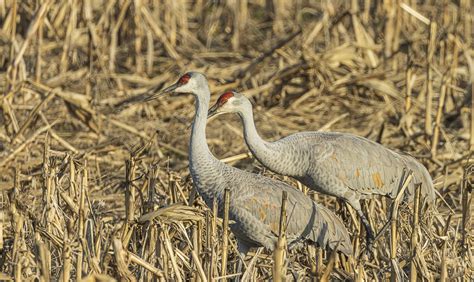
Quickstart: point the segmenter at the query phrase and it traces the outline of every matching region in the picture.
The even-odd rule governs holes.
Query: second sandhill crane
[[[389,196],[393,198],[397,195],[401,178],[405,170],[413,170],[413,180],[407,188],[409,199],[413,198],[415,183],[422,183],[421,193],[424,197],[426,202],[433,202],[435,198],[435,192],[432,179],[426,168],[413,157],[393,151],[377,143],[362,137],[347,133],[325,132],[302,132],[293,134],[274,142],[268,142],[262,139],[257,132],[253,117],[252,104],[245,96],[236,92],[230,91],[221,95],[215,104],[209,111],[208,117],[223,113],[238,113],[243,123],[245,141],[255,158],[272,171],[279,174],[293,177],[301,182],[311,189],[343,199],[356,210],[364,225],[367,233],[367,243],[369,247],[374,239],[374,233],[361,207],[360,200],[377,195]]]
[[[347,230],[339,218],[329,210],[322,206],[318,205],[300,191],[282,182],[259,175],[237,169],[218,160],[211,154],[206,141],[206,127],[210,96],[207,80],[203,74],[195,72],[187,72],[175,84],[146,99],[151,100],[164,93],[186,93],[194,95],[196,100],[195,107],[195,114],[192,129],[189,151],[189,167],[194,186],[205,201],[208,206],[212,206],[213,198],[217,200],[221,214],[224,203],[224,192],[227,187],[231,192],[229,218],[235,222],[230,227],[238,241],[239,250],[243,256],[250,247],[264,247],[269,250],[273,250],[278,237],[279,212],[281,205],[281,199],[282,191],[286,191],[288,196],[287,208],[289,217],[286,233],[290,247],[304,241],[317,242],[320,246],[334,248],[340,241],[338,249],[349,256],[352,252],[351,242]]]

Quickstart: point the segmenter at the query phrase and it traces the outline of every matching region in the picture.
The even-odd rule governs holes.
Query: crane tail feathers
[[[352,247],[352,243],[348,232],[341,219],[338,217],[331,211],[325,207],[320,205],[316,206],[314,202],[314,207],[317,211],[317,217],[314,224],[311,236],[311,240],[318,243],[319,246],[324,247],[328,247],[333,250],[337,245],[337,250],[343,253],[348,256],[351,256],[353,254]]]
[[[416,184],[422,183],[421,189],[421,197],[422,201],[420,202],[430,205],[435,202],[436,196],[435,189],[432,178],[425,166],[410,156],[405,156],[407,160],[407,164],[408,168],[414,172],[414,176],[413,185],[408,186],[410,201],[414,198],[415,190]]]

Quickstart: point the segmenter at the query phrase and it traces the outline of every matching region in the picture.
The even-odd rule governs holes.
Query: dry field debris
[[[236,89],[254,101],[256,124],[263,136],[271,141],[298,131],[319,130],[349,132],[372,139],[386,146],[413,155],[429,169],[438,192],[435,210],[422,211],[415,205],[381,199],[366,200],[364,207],[375,230],[381,232],[376,242],[372,259],[357,255],[351,258],[310,246],[303,251],[273,254],[257,249],[247,260],[243,280],[267,280],[275,273],[286,280],[407,280],[466,281],[474,279],[474,245],[472,187],[474,180],[474,93],[473,2],[468,0],[305,1],[257,0],[228,1],[132,0],[6,0],[0,2],[0,280],[82,280],[86,281],[135,280],[214,281],[235,278],[239,258],[232,233],[222,229],[223,221],[217,217],[217,205],[209,209],[194,191],[186,165],[191,120],[194,110],[192,96],[165,97],[150,103],[125,103],[152,89],[159,89],[174,82],[187,69],[207,73],[214,101],[225,90]],[[248,154],[237,117],[229,115],[208,122],[208,142],[214,155],[235,166],[286,181],[337,213],[349,229],[356,255],[364,249],[364,233],[353,210],[334,198],[314,194],[293,180],[269,173]],[[282,267],[274,270],[273,257]]]

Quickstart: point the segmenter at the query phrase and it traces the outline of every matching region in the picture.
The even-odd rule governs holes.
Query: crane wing
[[[343,135],[335,141],[326,143],[333,148],[333,154],[319,163],[322,169],[326,169],[330,173],[344,183],[344,185],[363,194],[377,194],[395,196],[398,191],[399,183],[404,172],[407,168],[401,157],[393,151],[387,149],[381,145],[366,139],[351,135]]]
[[[324,132],[304,132],[291,135],[278,141],[282,146],[286,146],[290,143],[297,144],[302,152],[310,152],[308,174],[316,186],[321,187],[325,190],[342,185],[363,195],[371,195],[376,194],[394,197],[398,191],[401,179],[405,170],[417,168],[414,172],[415,176],[423,174],[419,167],[411,165],[407,157],[386,148],[380,144],[362,137],[346,133]],[[415,177],[421,182],[425,177]]]
[[[286,191],[288,195],[287,206],[287,228],[286,233],[289,244],[296,244],[307,239],[317,243],[323,247],[327,246],[334,248],[338,241],[341,241],[339,250],[349,255],[352,252],[351,243],[347,230],[340,219],[333,213],[327,209],[315,203],[300,191],[293,188],[285,183],[260,176],[252,175],[252,179],[247,180],[241,190],[247,191],[245,196],[240,195],[239,202],[234,203],[235,210],[233,216],[237,217],[235,222],[245,222],[246,227],[242,226],[239,228],[248,228],[249,225],[253,230],[245,230],[248,233],[264,237],[267,244],[274,244],[277,239],[279,230],[280,214],[282,199],[282,191]],[[255,241],[262,241],[262,238],[254,238]]]

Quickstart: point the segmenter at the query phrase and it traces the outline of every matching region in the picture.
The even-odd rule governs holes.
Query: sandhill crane
[[[426,168],[413,157],[395,152],[377,143],[362,137],[347,133],[325,132],[302,132],[293,134],[274,142],[268,142],[262,139],[257,132],[253,117],[252,104],[243,94],[230,91],[221,95],[208,114],[209,118],[215,115],[223,113],[238,113],[243,123],[245,142],[256,159],[273,172],[283,175],[294,177],[311,189],[343,199],[355,209],[360,217],[365,227],[367,235],[367,244],[369,250],[374,239],[374,233],[368,221],[361,208],[360,199],[369,198],[375,195],[383,195],[393,198],[397,195],[400,180],[404,170],[413,170],[413,180],[407,189],[409,199],[413,198],[415,183],[423,183],[421,192],[427,202],[433,202],[435,198],[435,192],[431,177]]]
[[[187,93],[195,96],[195,114],[192,129],[189,151],[189,168],[195,187],[208,206],[212,206],[212,200],[216,198],[221,214],[224,201],[224,191],[227,187],[231,192],[229,218],[236,223],[231,224],[231,229],[237,238],[239,251],[243,258],[250,247],[258,247],[262,246],[273,251],[278,236],[279,210],[280,212],[282,191],[286,191],[288,196],[287,207],[289,218],[286,232],[289,246],[296,246],[299,242],[308,241],[316,243],[323,247],[334,248],[339,241],[338,250],[349,256],[352,252],[351,242],[347,230],[339,218],[328,209],[315,203],[300,191],[282,182],[241,170],[225,164],[213,156],[208,147],[206,140],[206,126],[210,97],[210,93],[206,77],[202,73],[188,72],[181,77],[177,82],[159,93],[151,96],[145,100],[151,100],[165,93]]]

